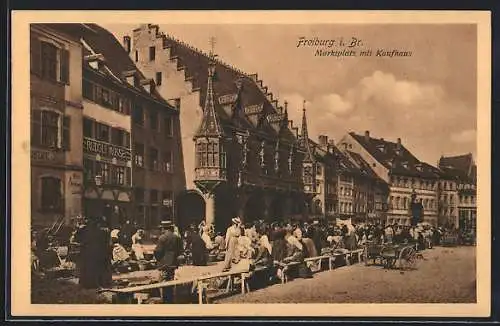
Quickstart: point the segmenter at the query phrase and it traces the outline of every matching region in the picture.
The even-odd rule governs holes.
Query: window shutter
[[[71,120],[70,116],[67,116],[67,115],[63,117],[63,123],[62,142],[62,146],[64,150],[70,150],[70,140]]]
[[[31,144],[34,145],[40,145],[41,135],[41,110],[35,109],[31,111]]]
[[[64,49],[61,49],[60,54],[60,81],[67,85],[69,85],[69,51]]]
[[[30,72],[36,75],[39,76],[41,75],[41,42],[35,37],[31,37],[30,42],[30,50],[31,54],[30,59]]]

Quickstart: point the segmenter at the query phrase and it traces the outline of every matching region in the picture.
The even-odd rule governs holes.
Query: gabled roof
[[[467,153],[469,154],[454,156],[446,157],[442,156],[439,161],[439,166],[441,167],[445,167],[458,169],[467,173],[469,173],[469,172],[474,164],[472,153]]]
[[[476,178],[477,168],[474,162],[472,154],[468,153],[469,154],[447,157],[441,157],[439,161],[439,168],[447,175],[452,176],[462,181],[476,183]]]
[[[355,152],[351,151],[346,151],[346,154],[347,152],[349,158],[353,161],[358,168],[361,174],[361,176],[364,176],[373,179],[377,179],[378,181],[382,181],[375,172],[370,166],[361,156],[361,155]]]
[[[426,178],[439,178],[439,170],[424,162],[419,161],[406,147],[400,144],[380,139],[359,135],[353,132],[348,133],[372,155],[375,159],[389,170],[391,174],[410,176],[416,176]]]
[[[96,24],[59,23],[51,23],[42,25],[73,37],[77,39],[83,40],[83,55],[85,56],[101,54],[104,58],[104,64],[109,70],[109,77],[120,80],[123,85],[128,88],[132,88],[143,95],[161,102],[165,105],[169,105],[155,89],[151,95],[143,87],[139,86],[135,87],[130,85],[122,74],[127,71],[135,71],[140,80],[146,79],[144,75],[136,66],[122,46],[112,33]],[[84,59],[82,67],[93,70]]]
[[[360,174],[361,172],[357,166],[350,160],[348,156],[339,149],[336,147],[334,147],[334,153],[335,157],[337,160],[337,168],[338,173],[343,174],[341,173],[350,174]]]
[[[240,123],[254,133],[274,138],[278,136],[279,132],[273,128],[267,118],[269,115],[279,115],[283,114],[283,120],[288,118],[277,108],[277,103],[273,103],[273,98],[272,93],[268,92],[256,75],[248,75],[239,70],[216,59],[216,78],[213,85],[216,96],[215,101],[215,107],[224,130],[234,128],[232,118],[224,111],[224,106],[220,104],[219,98],[227,96],[228,97],[235,96],[238,92],[237,80],[241,82],[241,95],[239,104],[244,112],[249,107],[262,105],[262,117],[260,126],[254,126],[250,120],[248,114],[242,116]],[[200,106],[203,107],[207,92],[207,87],[209,56],[201,51],[181,41],[159,32],[156,37],[162,38],[164,48],[170,48],[170,59],[176,60],[178,69],[184,69],[186,80],[191,81],[194,90],[200,90]],[[285,126],[280,134],[281,139],[295,143],[296,139],[293,133]]]

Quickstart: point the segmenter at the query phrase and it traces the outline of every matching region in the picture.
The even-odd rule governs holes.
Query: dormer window
[[[386,147],[382,144],[381,144],[377,146],[377,149],[382,152],[384,152],[385,148]]]
[[[405,169],[408,169],[408,165],[409,167],[408,162],[403,162],[402,164]]]

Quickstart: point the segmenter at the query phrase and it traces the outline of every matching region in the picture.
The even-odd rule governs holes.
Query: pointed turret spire
[[[207,88],[205,100],[205,104],[203,108],[203,115],[201,124],[196,136],[222,136],[222,130],[219,118],[216,111],[214,97],[215,99],[213,84],[215,78],[216,68],[215,56],[214,51],[215,40],[212,36],[210,39],[211,48],[209,56],[208,75]]]
[[[313,160],[313,157],[309,142],[306,113],[306,108],[305,106],[306,102],[304,99],[303,104],[303,113],[302,122],[301,137],[301,141],[303,146],[306,151],[306,160]]]

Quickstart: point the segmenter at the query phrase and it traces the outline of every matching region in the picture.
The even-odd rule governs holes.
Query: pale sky
[[[357,25],[335,24],[309,25],[177,25],[159,24],[161,31],[207,52],[210,48],[209,40],[212,36],[216,38],[215,51],[221,60],[247,73],[256,73],[273,94],[278,97],[281,104],[286,99],[289,103],[289,115],[296,125],[300,125],[303,99],[307,100],[307,105],[310,137],[316,141],[319,134],[325,134],[337,141],[347,132],[352,131],[362,134],[368,129],[372,137],[395,141],[400,136],[404,145],[421,160],[436,165],[440,155],[457,155],[472,152],[476,158],[477,39],[475,25]],[[299,37],[329,39],[356,37],[362,41],[361,49],[371,48],[375,54],[377,49],[412,51],[412,57],[314,57],[317,47],[297,47]],[[132,35],[132,30],[139,25],[117,25],[103,24],[121,41],[124,34]]]

